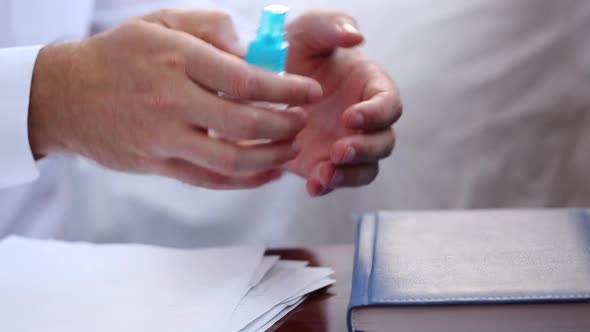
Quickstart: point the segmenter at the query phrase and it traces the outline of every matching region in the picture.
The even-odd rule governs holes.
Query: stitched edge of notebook
[[[583,294],[559,295],[531,296],[508,296],[486,297],[459,297],[437,298],[396,298],[392,299],[388,298],[375,298],[374,300],[381,302],[391,302],[395,303],[412,302],[437,302],[460,301],[470,301],[499,300],[541,300],[564,299],[590,299],[590,294],[586,294],[582,293]]]

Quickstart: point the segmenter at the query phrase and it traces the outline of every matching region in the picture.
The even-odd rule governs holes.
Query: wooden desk
[[[319,332],[346,332],[346,310],[348,305],[351,285],[352,269],[354,257],[354,245],[343,245],[341,246],[321,246],[302,249],[278,250],[271,250],[270,254],[277,254],[286,259],[305,260],[310,261],[310,266],[321,266],[330,267],[335,270],[334,276],[336,283],[324,292],[320,292],[311,296],[268,331],[275,332],[300,332],[304,331]]]

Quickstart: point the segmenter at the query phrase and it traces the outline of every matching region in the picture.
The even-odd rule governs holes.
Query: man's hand
[[[379,161],[391,154],[395,140],[392,125],[400,117],[402,107],[398,91],[386,71],[355,48],[363,41],[363,36],[358,32],[355,21],[347,14],[317,11],[312,11],[298,18],[291,23],[288,30],[288,37],[291,45],[287,67],[288,72],[311,77],[322,84],[324,95],[320,101],[302,108],[308,116],[308,124],[296,139],[303,150],[296,159],[288,164],[288,169],[306,178],[308,192],[314,196],[322,195],[340,187],[351,187],[365,185],[373,181],[377,175]]]
[[[231,20],[227,15],[219,12],[165,10],[130,22],[115,29],[76,43],[49,46],[41,50],[36,63],[32,85],[29,119],[30,142],[34,154],[38,156],[59,152],[76,153],[89,157],[110,168],[126,171],[162,174],[194,185],[212,188],[247,188],[259,186],[280,176],[281,165],[297,156],[299,150],[292,141],[305,125],[305,114],[301,112],[275,112],[232,101],[218,96],[218,90],[242,100],[257,100],[300,105],[317,101],[321,96],[321,86],[312,79],[291,75],[281,77],[248,65],[238,57],[240,50]],[[243,139],[273,139],[273,144],[245,147],[228,141],[210,138],[207,134],[207,128],[215,129],[222,136]]]

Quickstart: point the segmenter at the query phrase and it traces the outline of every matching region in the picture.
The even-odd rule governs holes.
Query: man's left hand
[[[297,18],[288,26],[288,38],[291,45],[287,67],[288,72],[313,78],[321,83],[324,93],[321,101],[302,107],[308,117],[308,124],[298,136],[297,141],[301,151],[298,157],[287,165],[288,170],[307,178],[307,191],[313,196],[320,196],[342,187],[355,187],[369,184],[376,178],[380,161],[390,155],[394,146],[395,138],[392,126],[401,115],[402,106],[398,90],[386,71],[376,63],[368,58],[356,47],[363,42],[363,36],[358,30],[355,20],[346,14],[333,12],[311,11]]]

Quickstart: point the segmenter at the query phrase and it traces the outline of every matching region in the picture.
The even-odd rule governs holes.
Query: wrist
[[[31,85],[29,105],[28,125],[29,139],[31,150],[37,160],[50,153],[68,152],[65,136],[67,136],[67,129],[59,123],[67,120],[66,112],[68,104],[67,99],[68,94],[67,87],[72,65],[71,61],[75,46],[74,42],[67,44],[49,45],[40,50],[35,63]]]

